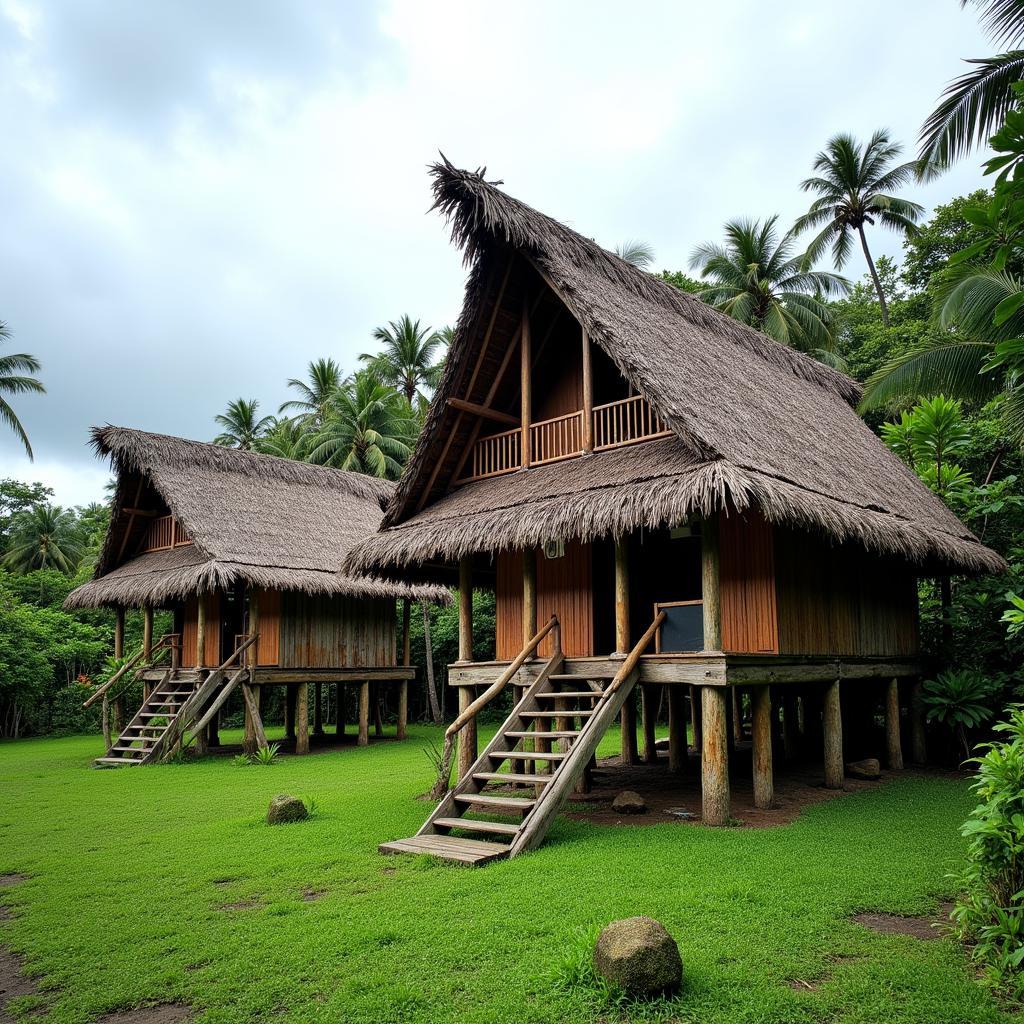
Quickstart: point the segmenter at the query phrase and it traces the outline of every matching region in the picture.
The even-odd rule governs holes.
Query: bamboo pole
[[[771,693],[769,685],[760,685],[752,688],[752,726],[754,803],[756,808],[765,809],[772,807],[774,802]]]
[[[308,683],[298,683],[296,689],[296,698],[294,715],[296,740],[295,751],[299,755],[309,754],[309,732]]]
[[[901,742],[900,725],[900,707],[899,682],[897,678],[892,678],[887,687],[886,713],[885,717],[887,744],[887,757],[888,767],[893,770],[902,770],[904,766]]]
[[[669,770],[673,775],[684,775],[687,763],[687,732],[686,727],[687,717],[685,695],[682,687],[671,685],[667,687],[668,695],[669,739]]]
[[[727,687],[706,686],[701,688],[702,718],[702,802],[704,823],[713,826],[724,826],[729,823],[731,810],[728,766]]]
[[[826,685],[824,697],[823,722],[824,738],[824,768],[826,789],[842,789],[844,773],[840,682],[836,680]]]

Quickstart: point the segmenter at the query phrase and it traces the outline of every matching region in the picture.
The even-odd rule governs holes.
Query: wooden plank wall
[[[594,654],[593,642],[592,552],[589,544],[571,542],[566,544],[564,557],[556,559],[546,559],[541,551],[537,551],[537,609],[538,625],[544,624],[553,613],[559,616],[563,652],[575,658]],[[496,659],[509,660],[515,657],[523,647],[522,622],[522,556],[520,552],[500,552],[497,559],[496,608]],[[539,647],[540,656],[551,655],[553,642],[549,637]]]
[[[723,649],[728,652],[743,653],[778,653],[779,647],[772,527],[757,511],[749,510],[741,514],[721,515],[720,520],[720,581]]]
[[[394,601],[389,599],[361,599],[286,593],[282,595],[280,626],[280,666],[290,668],[388,667],[396,664],[395,636],[396,630]]]
[[[916,579],[909,567],[897,560],[879,558],[852,546],[836,547],[808,534],[779,528],[775,532],[775,552],[780,652],[784,654],[825,654],[879,656],[914,656],[919,650],[917,592]]]
[[[204,647],[204,665],[215,668],[222,660],[220,637],[221,629],[219,610],[220,598],[219,592],[205,595],[206,607],[206,631]],[[182,635],[182,665],[186,667],[196,666],[197,642],[197,599],[194,595],[186,601],[184,612]]]
[[[275,666],[279,664],[280,648],[280,632],[281,592],[275,591],[259,590],[258,595],[258,629],[260,636],[257,660],[258,666]]]

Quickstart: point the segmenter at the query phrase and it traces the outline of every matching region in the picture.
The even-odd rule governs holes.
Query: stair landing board
[[[470,865],[482,864],[509,856],[508,846],[500,843],[438,835],[422,835],[380,844],[378,851],[383,854],[411,853],[432,855],[440,858]]]

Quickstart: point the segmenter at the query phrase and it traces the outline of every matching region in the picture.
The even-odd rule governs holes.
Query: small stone
[[[647,806],[641,795],[634,791],[627,790],[619,793],[615,798],[612,804],[612,810],[617,813],[630,814],[644,814],[647,810]]]
[[[269,806],[266,822],[271,825],[290,823],[301,821],[308,818],[309,812],[301,799],[284,794],[274,797]]]
[[[683,966],[677,945],[661,923],[648,917],[638,916],[613,922],[604,928],[598,938],[594,952],[594,966],[596,971],[608,981],[622,988],[629,996],[646,997],[674,991],[681,985],[683,974]]]
[[[873,758],[868,758],[860,760],[846,763],[845,768],[845,772],[849,777],[870,780],[878,780],[881,776],[880,760]]]

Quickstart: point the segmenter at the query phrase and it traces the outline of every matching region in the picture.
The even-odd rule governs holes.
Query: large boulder
[[[677,945],[662,924],[646,916],[638,916],[612,922],[601,931],[594,950],[594,968],[601,976],[633,997],[645,997],[674,991],[681,985],[683,974],[683,966]]]
[[[620,792],[613,801],[612,806],[612,810],[617,813],[628,814],[641,814],[646,813],[647,807],[645,802],[641,795],[634,791],[626,790]]]
[[[297,822],[304,820],[310,816],[308,810],[302,799],[282,794],[273,798],[269,806],[266,819],[268,824],[273,825]]]
[[[880,760],[873,758],[859,760],[846,763],[845,768],[846,775],[852,778],[871,780],[878,780],[881,776]]]

